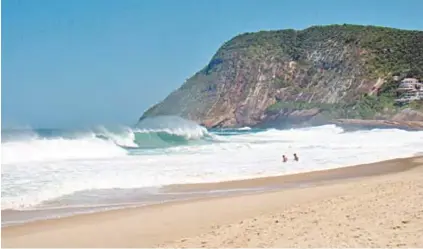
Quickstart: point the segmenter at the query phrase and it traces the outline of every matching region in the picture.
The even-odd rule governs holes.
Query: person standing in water
[[[287,158],[284,154],[283,156],[282,156],[284,164],[286,162],[287,162],[288,159]]]
[[[299,159],[296,153],[294,153],[294,159],[295,161],[299,161]]]

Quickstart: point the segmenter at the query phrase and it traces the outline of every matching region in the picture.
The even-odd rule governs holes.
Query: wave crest
[[[187,145],[191,143],[200,142],[206,142],[213,139],[214,135],[210,134],[204,127],[200,126],[193,122],[173,117],[164,117],[153,119],[146,119],[144,123],[140,124],[133,128],[128,127],[108,128],[100,126],[88,131],[84,131],[72,132],[68,131],[54,132],[42,130],[29,130],[2,132],[8,136],[8,139],[2,143],[2,163],[5,164],[39,161],[82,159],[108,158],[125,156],[129,154],[131,149],[146,149],[165,148],[173,146]]]

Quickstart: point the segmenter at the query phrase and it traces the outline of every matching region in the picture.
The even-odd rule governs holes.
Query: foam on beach
[[[341,128],[334,125],[286,130],[260,130],[250,129],[210,131],[191,123],[177,127],[154,127],[150,129],[143,127],[127,129],[106,138],[88,133],[70,138],[60,137],[49,138],[32,136],[27,139],[9,140],[2,143],[2,209],[23,210],[42,209],[56,204],[60,206],[97,205],[126,202],[128,199],[123,200],[112,194],[115,190],[126,189],[155,189],[165,186],[177,184],[217,182],[300,173],[348,166],[410,156],[422,151],[423,145],[423,132],[394,129],[377,129],[346,132]],[[141,143],[136,132],[143,132],[142,139],[147,139],[147,134],[166,142],[166,146],[151,148],[127,148],[116,141],[130,145],[131,135],[135,144]],[[300,162],[293,162],[292,153],[298,153]],[[280,162],[282,154],[287,155],[289,161],[285,163]],[[118,139],[116,134],[121,134],[127,140]],[[170,139],[179,143],[169,144]]]

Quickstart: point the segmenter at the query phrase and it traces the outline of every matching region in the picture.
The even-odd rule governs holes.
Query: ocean
[[[415,155],[423,151],[423,131],[408,131],[397,129],[376,129],[347,131],[335,125],[326,125],[314,127],[279,130],[275,129],[258,129],[246,127],[237,129],[207,129],[193,122],[176,117],[158,117],[144,120],[136,126],[105,127],[101,126],[83,130],[37,129],[14,129],[2,130],[2,173],[1,177],[2,211],[2,226],[42,218],[80,212],[86,212],[121,207],[142,205],[178,199],[178,193],[169,194],[159,191],[164,185],[214,182],[282,175],[336,168]],[[284,153],[289,159],[287,163],[282,163],[281,157]],[[293,152],[298,154],[300,161],[293,160]],[[203,193],[192,193],[193,197]]]

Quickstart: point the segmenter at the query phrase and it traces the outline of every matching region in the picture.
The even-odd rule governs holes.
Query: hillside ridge
[[[223,44],[213,56],[206,66],[191,77],[162,101],[148,109],[141,118],[163,115],[175,115],[195,121],[207,127],[276,126],[283,126],[295,124],[322,123],[338,119],[375,119],[389,120],[399,116],[406,121],[420,121],[421,115],[407,116],[408,110],[421,111],[423,105],[419,102],[404,106],[395,106],[395,89],[399,78],[412,77],[423,79],[423,31],[413,31],[382,27],[353,25],[342,25],[314,26],[301,30],[291,29],[245,33],[236,36]]]

